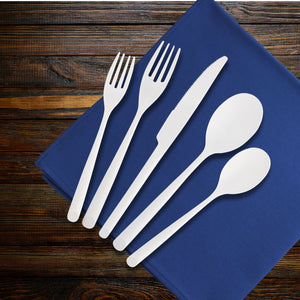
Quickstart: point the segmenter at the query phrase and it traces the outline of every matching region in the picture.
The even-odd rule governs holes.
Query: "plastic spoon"
[[[216,198],[226,194],[238,194],[246,192],[257,186],[265,177],[268,174],[271,164],[270,158],[266,152],[258,148],[249,148],[240,152],[230,159],[222,169],[217,187],[211,195],[176,221],[170,225],[146,243],[127,258],[127,264],[131,267],[135,267],[158,248],[205,207]]]
[[[253,136],[260,126],[263,116],[263,109],[259,100],[253,95],[246,93],[241,93],[233,96],[228,99],[219,106],[212,116],[209,122],[206,133],[206,144],[204,149],[200,155],[188,166],[184,172],[180,175],[154,200],[150,203],[146,209],[139,214],[120,234],[113,242],[114,248],[120,251],[124,250],[139,233],[168,201],[185,181],[206,158],[214,154],[232,151],[238,148],[248,141]]]

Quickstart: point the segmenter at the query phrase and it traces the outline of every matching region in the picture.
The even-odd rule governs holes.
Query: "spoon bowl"
[[[257,131],[262,121],[263,115],[263,108],[261,102],[254,95],[247,93],[239,93],[229,98],[218,107],[212,116],[209,122],[206,133],[206,142],[205,151],[213,154],[218,153],[224,153],[232,151],[238,148],[248,141]]]
[[[240,152],[227,162],[221,172],[218,184],[216,189],[218,193],[222,194],[238,194],[246,192],[252,189],[258,185],[265,177],[268,173],[271,165],[271,161],[269,155],[263,150],[259,148],[249,148],[245,150]]]

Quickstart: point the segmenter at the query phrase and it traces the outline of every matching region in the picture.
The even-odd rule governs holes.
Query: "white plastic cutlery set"
[[[121,232],[113,242],[114,248],[120,251],[124,250],[155,216],[205,159],[212,155],[229,152],[238,149],[248,141],[256,132],[259,128],[263,117],[263,108],[259,100],[253,95],[246,93],[240,93],[229,98],[218,107],[211,117],[206,130],[205,147],[196,159]],[[99,233],[100,237],[107,238],[118,223],[148,178],[190,119],[228,60],[225,55],[208,66],[190,87],[167,118],[156,136],[157,142],[156,147],[130,186],[104,224]],[[175,70],[180,55],[181,49],[174,46],[169,51],[169,44],[163,48],[165,42],[161,42],[148,64],[145,70],[141,81],[139,93],[138,108],[130,126],[99,186],[83,218],[82,225],[87,228],[93,228],[97,221],[113,186],[131,141],[138,125],[147,109],[159,98],[166,88]],[[271,163],[268,154],[260,148],[248,148],[234,155],[224,166],[216,188],[208,198],[200,203],[147,242],[128,257],[127,264],[131,267],[135,267],[158,248],[205,207],[215,199],[226,194],[238,194],[246,192],[257,186],[265,177],[269,171]],[[68,220],[75,223],[78,219],[84,203],[101,143],[110,114],[123,98],[130,83],[134,68],[135,58],[128,58],[122,72],[121,70],[125,54],[120,57],[120,52],[116,57],[108,73],[104,88],[104,111],[97,135],[81,175],[68,212]]]

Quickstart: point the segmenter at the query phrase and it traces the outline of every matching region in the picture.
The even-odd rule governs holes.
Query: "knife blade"
[[[201,102],[228,60],[227,56],[223,56],[215,61],[202,72],[202,73],[187,91],[179,102],[169,115],[157,135],[158,144],[137,176],[124,195],[107,220],[104,224],[99,233],[100,237],[107,238],[129,206],[156,166],[183,129]]]
[[[172,144],[173,142],[185,126],[203,99],[218,75],[226,63],[228,59],[225,55],[215,61],[208,67],[204,71],[192,85],[187,91],[177,105],[169,115],[157,135],[157,139],[158,143],[167,143]]]

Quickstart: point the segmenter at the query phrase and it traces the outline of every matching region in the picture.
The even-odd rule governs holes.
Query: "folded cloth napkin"
[[[294,244],[300,237],[300,188],[299,179],[300,169],[299,158],[300,140],[299,136],[300,120],[300,82],[275,59],[212,0],[202,0],[195,3],[171,29],[161,39],[182,48],[182,54],[169,86],[162,96],[145,115],[137,130],[114,186],[98,222],[99,227],[103,224],[140,170],[156,145],[156,135],[166,118],[193,82],[206,67],[224,54],[229,58],[226,66],[186,127],[153,173],[113,232],[111,237],[116,237],[138,214],[189,165],[203,149],[205,131],[211,115],[222,102],[234,94],[243,92],[252,93],[260,99],[264,108],[264,119],[258,132],[243,148],[251,146],[261,147],[269,153],[272,161],[271,171],[264,182],[254,190],[242,195],[226,196],[209,206],[147,259],[142,264],[180,299],[214,299],[231,300],[244,298]],[[101,98],[52,144],[37,161],[47,181],[70,202],[98,128],[103,112],[103,103]],[[130,246],[127,251],[132,252],[184,213],[206,198],[216,186],[221,169],[235,152],[211,157],[196,171]],[[110,119],[84,207],[86,209],[131,122],[137,107],[139,85],[145,68],[156,48],[152,48],[137,65],[127,94]]]

